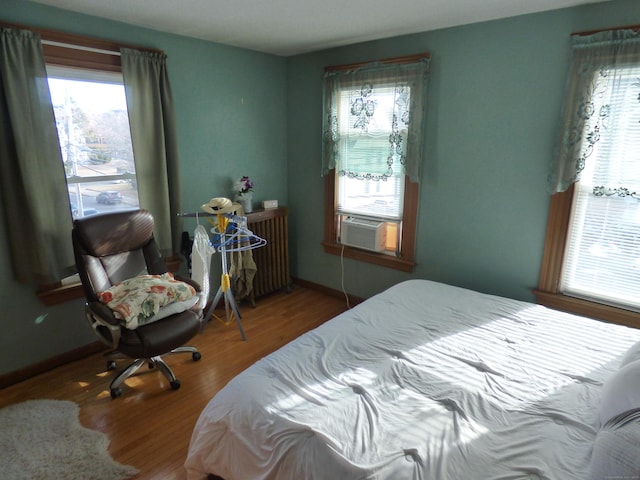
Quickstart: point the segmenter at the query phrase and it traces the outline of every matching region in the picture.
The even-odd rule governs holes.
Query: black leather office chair
[[[115,352],[135,360],[111,382],[110,391],[112,399],[120,396],[122,383],[148,361],[150,367],[157,367],[168,379],[172,389],[177,390],[181,384],[163,359],[162,355],[181,352],[191,353],[195,362],[202,356],[196,347],[183,346],[201,330],[205,299],[200,299],[195,306],[157,321],[141,325],[134,329],[128,329],[106,304],[99,301],[98,294],[107,290],[116,283],[142,275],[160,275],[168,271],[153,236],[154,223],[153,216],[146,210],[133,210],[105,214],[76,219],[73,224],[72,239],[76,262],[86,298],[86,316],[93,329],[102,341],[113,348]],[[115,360],[109,360],[108,370],[115,369]],[[198,285],[188,279],[178,278],[191,284],[199,291]]]

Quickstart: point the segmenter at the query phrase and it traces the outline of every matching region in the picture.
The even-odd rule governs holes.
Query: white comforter
[[[304,335],[250,367],[221,390],[204,409],[194,430],[186,464],[188,480],[203,479],[211,472],[228,480],[383,479],[487,480],[528,479],[584,480],[588,474],[592,443],[599,426],[597,412],[602,381],[617,368],[621,355],[640,338],[640,331],[565,314],[536,305],[484,294],[423,280],[412,280],[397,285]]]

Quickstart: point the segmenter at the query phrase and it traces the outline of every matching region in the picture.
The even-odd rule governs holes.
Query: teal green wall
[[[415,272],[408,274],[344,258],[344,286],[348,292],[365,298],[399,281],[414,277],[431,279],[524,300],[534,300],[531,290],[537,286],[549,201],[546,179],[558,124],[569,49],[569,36],[572,32],[640,23],[640,6],[637,0],[616,1],[512,18],[371,42],[288,58],[288,88],[288,170],[292,260],[295,276],[338,289],[342,286],[341,258],[324,253],[320,243],[323,238],[323,180],[321,176],[321,86],[323,67],[428,52],[432,54],[427,117],[426,148],[421,185]]]
[[[432,54],[426,153],[420,201],[416,271],[406,274],[344,259],[344,285],[348,292],[365,297],[412,276],[433,279],[531,301],[531,290],[537,283],[549,198],[545,191],[545,181],[559,115],[570,33],[574,31],[640,23],[638,0],[623,0],[371,42],[287,59],[135,27],[18,0],[2,0],[0,20],[54,29],[161,49],[166,52],[177,114],[184,210],[195,211],[212,196],[230,196],[230,185],[237,176],[248,174],[256,181],[256,200],[277,199],[290,207],[290,239],[292,275],[337,289],[342,287],[340,258],[324,254],[320,243],[323,237],[323,180],[320,176],[321,86],[323,66],[364,61],[428,51]],[[34,287],[13,282],[4,235],[0,232],[0,304],[3,311],[0,341],[0,375],[26,367],[96,340],[84,319],[82,302],[78,300],[47,309],[34,297]],[[196,224],[188,219],[184,228],[191,231]],[[5,222],[0,208],[0,231]]]
[[[183,200],[184,211],[199,211],[200,205],[212,197],[232,195],[231,185],[235,179],[243,175],[250,175],[256,183],[255,200],[277,199],[284,205],[287,198],[286,167],[286,62],[284,58],[129,26],[124,24],[71,13],[21,0],[2,0],[0,7],[0,20],[75,33],[160,49],[166,52],[177,117]],[[34,295],[35,286],[16,283],[13,279],[7,253],[3,213],[0,208],[0,303],[2,310],[0,341],[0,374],[12,372],[87,344],[96,340],[83,316],[83,303],[79,300],[47,309]],[[194,220],[185,220],[185,229],[193,232]]]

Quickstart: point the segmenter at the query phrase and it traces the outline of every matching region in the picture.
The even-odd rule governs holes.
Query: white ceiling
[[[30,0],[35,2],[157,30],[283,56],[287,56],[366,41],[478,22],[598,2],[603,0]]]

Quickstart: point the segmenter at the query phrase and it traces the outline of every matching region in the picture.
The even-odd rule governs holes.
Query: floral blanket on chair
[[[172,273],[165,273],[161,275],[143,275],[117,283],[107,290],[98,294],[98,299],[113,311],[115,317],[122,320],[128,329],[134,329],[141,325],[163,318],[157,315],[163,307],[180,302],[184,302],[184,308],[172,311],[177,313],[191,307],[197,300],[195,289],[189,284],[175,279]]]

